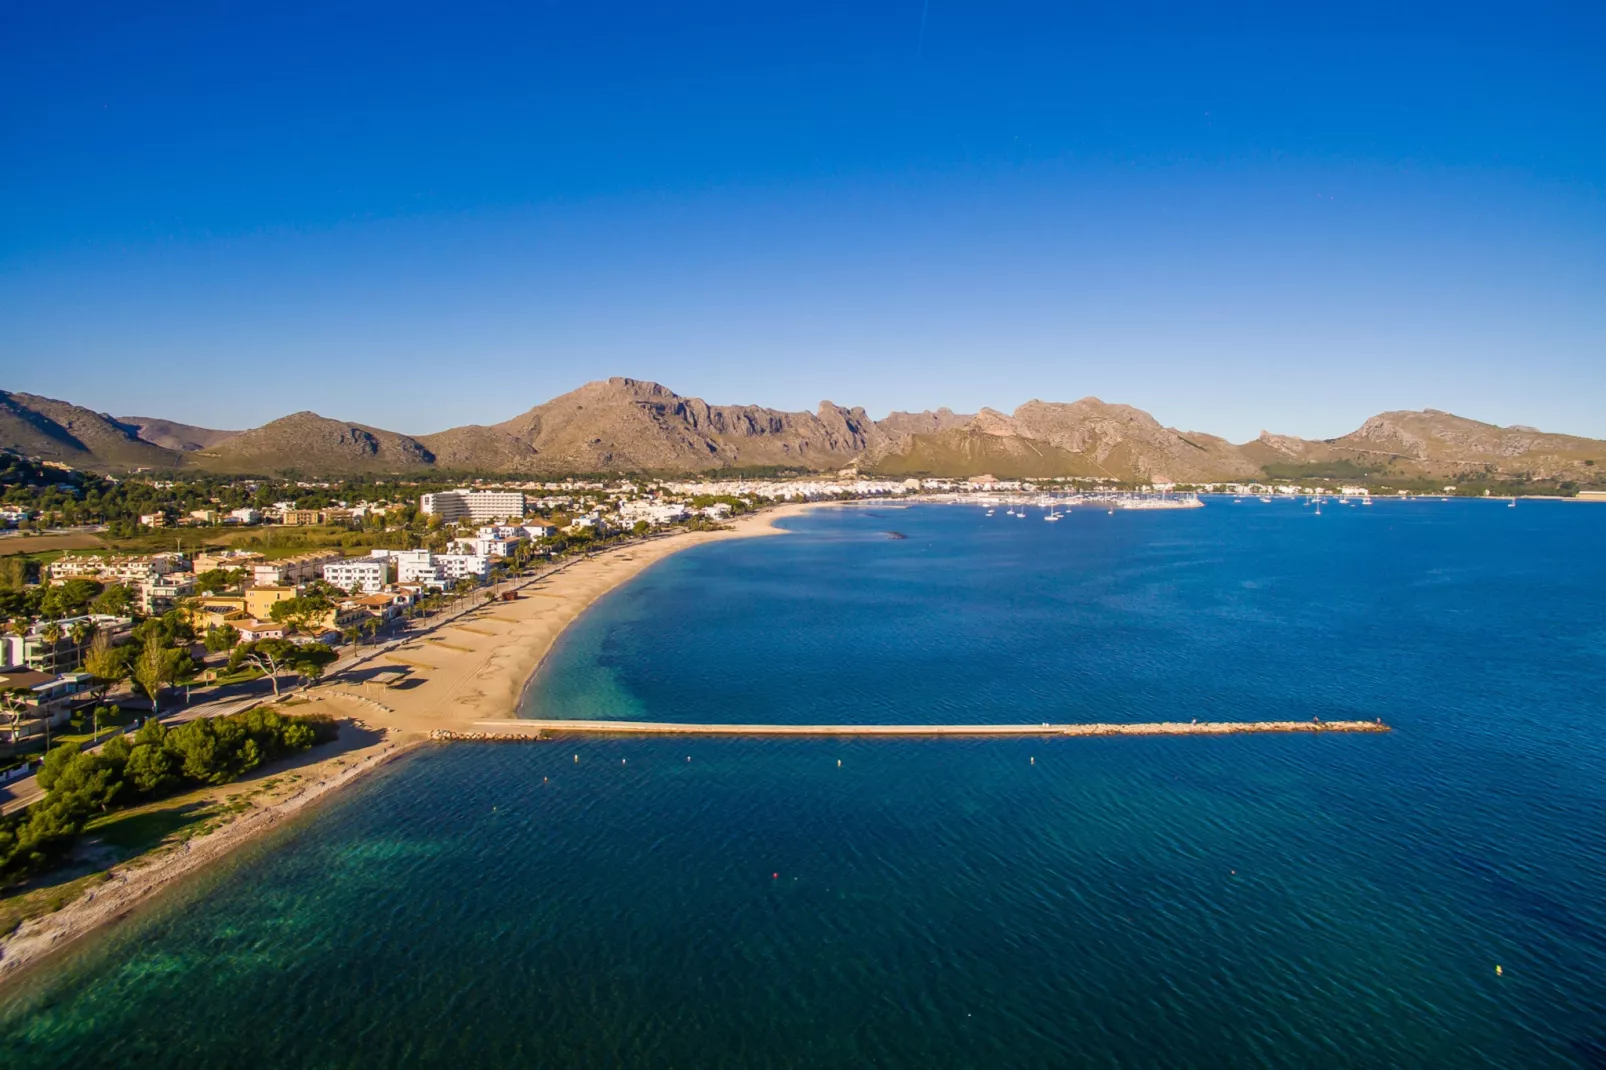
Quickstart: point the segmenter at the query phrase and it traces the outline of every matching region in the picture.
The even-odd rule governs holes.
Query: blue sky
[[[192,5],[7,4],[0,18],[0,387],[53,395],[114,412],[241,428],[302,408],[413,433],[504,419],[591,378],[630,374],[715,401],[811,409],[822,397],[871,409],[995,406],[1096,395],[1145,407],[1166,423],[1246,439],[1260,431],[1337,436],[1380,409],[1438,407],[1482,419],[1606,437],[1606,7],[1582,4],[1265,6],[861,1],[853,4]]]

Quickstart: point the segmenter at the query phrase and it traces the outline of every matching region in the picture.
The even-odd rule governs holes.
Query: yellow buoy
[[[1503,975],[1503,971],[1502,966],[1497,964],[1495,968],[1495,972],[1497,976]]]

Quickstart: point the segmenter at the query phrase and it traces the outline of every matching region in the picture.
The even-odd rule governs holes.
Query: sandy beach
[[[482,604],[377,656],[344,677],[331,679],[305,694],[312,704],[294,712],[322,712],[351,724],[345,744],[289,764],[301,767],[280,790],[242,794],[249,807],[216,829],[182,843],[171,844],[112,867],[105,880],[54,912],[30,919],[0,938],[0,984],[102,925],[116,921],[183,878],[261,834],[277,827],[315,802],[427,740],[431,730],[470,731],[476,722],[513,719],[524,687],[563,630],[601,596],[673,553],[711,542],[783,533],[774,522],[810,508],[797,503],[742,517],[720,530],[676,533],[570,562],[561,570],[521,586],[514,600]],[[407,676],[398,687],[363,682],[382,669],[405,669]],[[255,776],[283,775],[284,768],[267,767]]]
[[[683,550],[716,541],[782,533],[774,522],[808,508],[797,504],[738,519],[722,530],[678,533],[573,562],[556,573],[523,587],[514,601],[486,603],[379,656],[352,676],[361,677],[383,667],[407,671],[407,680],[393,687],[336,680],[317,689],[326,699],[349,697],[363,704],[363,719],[375,726],[391,730],[400,739],[420,739],[433,729],[466,730],[476,722],[514,718],[523,689],[563,630],[599,598],[662,559]]]

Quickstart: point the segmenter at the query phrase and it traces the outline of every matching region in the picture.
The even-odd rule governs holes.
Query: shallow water
[[[1398,728],[1388,736],[945,740],[628,739],[433,748],[356,786],[328,807],[16,987],[0,1006],[2,1065],[746,1065],[1593,1066],[1606,1059],[1606,611],[1601,599],[1606,511],[1578,505],[1380,502],[1369,510],[1218,501],[1202,511],[1162,514],[1077,513],[1056,525],[946,507],[829,510],[790,522],[795,535],[709,545],[671,558],[603,600],[564,637],[525,698],[531,713],[696,721],[919,722],[1381,717]]]

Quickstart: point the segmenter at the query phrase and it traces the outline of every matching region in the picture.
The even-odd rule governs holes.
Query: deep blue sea
[[[786,522],[790,535],[706,545],[669,558],[601,601],[564,636],[526,694],[527,713],[687,721],[938,722],[1382,717],[1390,735],[1054,739],[570,739],[530,745],[443,745],[402,761],[0,995],[0,1066],[729,1066],[1602,1067],[1606,1055],[1606,506],[1381,500],[1372,508],[1220,499],[1192,512],[1075,512],[1057,524],[940,505],[822,510]]]

